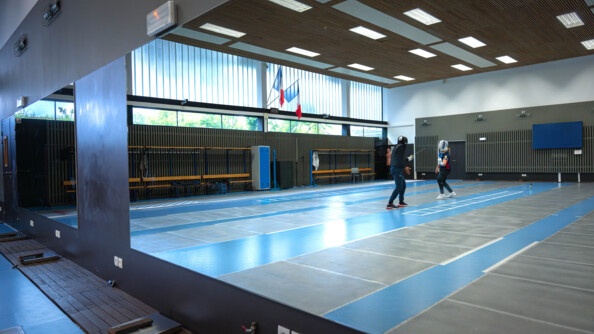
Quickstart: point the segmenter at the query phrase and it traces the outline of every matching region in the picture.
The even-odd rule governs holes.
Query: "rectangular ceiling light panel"
[[[582,45],[588,50],[594,50],[594,39],[590,39],[592,40],[581,41]]]
[[[459,39],[459,41],[473,48],[476,48],[481,47],[486,45],[486,44],[473,37],[464,37],[466,38]]]
[[[284,7],[300,13],[308,10],[312,8],[313,7],[304,4],[300,2],[293,0],[268,0],[271,2],[275,3]]]
[[[394,33],[424,45],[440,42],[440,39],[424,31],[406,23],[373,8],[354,0],[348,0],[332,6],[334,8],[347,14]]]
[[[565,14],[557,16],[557,19],[567,28],[571,28],[580,26],[584,25],[583,21],[580,18],[575,11],[571,13]]]
[[[393,77],[399,80],[406,81],[411,81],[416,79],[403,75],[397,75],[399,76],[395,76]]]
[[[356,63],[352,63],[354,64],[347,65],[350,67],[361,70],[366,71],[370,71],[374,69],[374,68],[364,65]]]
[[[452,65],[452,67],[462,71],[468,71],[473,69],[465,65],[461,64],[455,64],[457,65]]]
[[[245,35],[245,33],[231,29],[209,23],[206,23],[199,27],[203,29],[210,31],[229,36],[237,38],[239,38]]]
[[[369,38],[374,40],[378,40],[387,36],[380,33],[362,26],[358,26],[349,30],[351,31]]]
[[[310,57],[315,57],[319,55],[319,53],[314,52],[303,49],[296,47],[292,47],[286,50],[287,51],[303,55]]]
[[[424,11],[418,8],[411,10],[403,13],[406,15],[426,25],[430,25],[441,22],[442,21],[438,19]]]
[[[424,58],[428,58],[435,57],[436,55],[430,52],[420,49],[416,49],[408,51],[410,52],[417,55],[422,57]]]
[[[509,56],[503,56],[495,58],[503,63],[508,64],[517,62],[518,61]]]

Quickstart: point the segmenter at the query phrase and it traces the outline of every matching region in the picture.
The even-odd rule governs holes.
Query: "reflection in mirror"
[[[25,208],[64,224],[74,227],[78,227],[76,199],[76,173],[74,108],[73,85],[62,89],[51,95],[26,107],[15,114],[16,124],[15,128],[16,138],[18,200],[20,207]]]

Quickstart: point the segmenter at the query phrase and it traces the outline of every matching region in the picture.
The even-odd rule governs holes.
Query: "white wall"
[[[384,90],[384,119],[389,123],[388,138],[392,144],[399,135],[407,135],[410,143],[414,141],[415,131],[414,124],[415,118],[493,111],[507,109],[590,101],[594,101],[594,55],[499,71],[479,74]]]

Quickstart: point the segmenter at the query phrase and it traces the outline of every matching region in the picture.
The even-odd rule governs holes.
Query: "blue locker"
[[[255,190],[265,190],[271,188],[270,154],[270,146],[252,146],[251,149],[252,176],[253,188]]]

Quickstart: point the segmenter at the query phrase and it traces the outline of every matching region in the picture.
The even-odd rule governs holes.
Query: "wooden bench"
[[[76,181],[74,180],[65,180],[64,182],[63,180],[63,185],[66,189],[66,193],[75,193],[76,191]]]
[[[204,174],[202,180],[203,184],[207,185],[212,184],[213,180],[221,179],[230,185],[235,184],[247,184],[252,183],[251,174],[249,173],[234,173],[230,174]]]
[[[205,174],[195,175],[173,176],[163,176],[139,177],[129,178],[129,189],[133,191],[142,190],[148,190],[164,188],[172,188],[175,192],[174,196],[179,196],[179,189],[184,189],[186,194],[189,195],[191,187],[202,187],[218,180],[224,181],[229,184],[247,184],[252,183],[251,173],[230,173],[228,174]],[[76,193],[76,180],[66,180],[62,182],[66,189],[66,193]],[[149,184],[149,183],[157,182],[157,184]],[[133,197],[136,198],[136,192]]]
[[[336,183],[341,177],[348,176],[353,176],[353,172],[352,168],[343,168],[341,169],[332,169],[316,170],[312,171],[312,175],[314,184],[315,184],[317,179],[330,178],[330,184],[333,178]],[[358,168],[359,172],[358,175],[362,176],[365,175],[367,176],[376,174],[372,172],[372,168]]]

